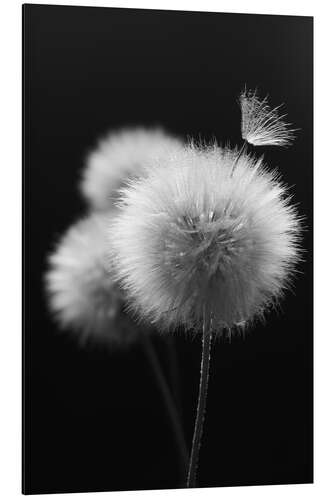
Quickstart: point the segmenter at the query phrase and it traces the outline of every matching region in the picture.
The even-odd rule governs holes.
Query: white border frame
[[[153,491],[112,493],[112,498],[133,499],[173,498],[177,499],[190,498],[259,499],[322,499],[333,498],[333,459],[333,403],[332,393],[333,371],[333,337],[331,321],[332,269],[331,261],[333,249],[332,241],[331,204],[333,180],[332,176],[333,166],[330,154],[332,118],[332,91],[333,7],[329,7],[329,2],[298,0],[282,0],[278,3],[254,0],[191,0],[87,1],[39,1],[27,3],[166,9],[245,13],[308,15],[315,17],[315,247],[315,474],[315,485],[299,485],[221,488],[192,490]],[[2,0],[0,7],[1,64],[0,121],[2,183],[1,188],[1,239],[0,248],[1,278],[0,389],[0,496],[6,500],[21,498],[21,282],[21,49],[21,2],[14,0]],[[76,499],[90,499],[111,497],[109,493],[74,494]],[[65,497],[57,495],[39,495],[39,499],[49,497],[55,500]]]

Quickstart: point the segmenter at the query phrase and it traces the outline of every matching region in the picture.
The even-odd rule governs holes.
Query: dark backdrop
[[[250,485],[312,482],[312,64],[312,19],[304,17],[202,13],[24,5],[24,191],[25,291],[24,310],[24,455],[23,489],[27,493],[72,492],[79,491],[169,488],[179,485],[175,450],[166,415],[150,371],[139,347],[126,354],[109,354],[100,349],[80,349],[70,334],[61,335],[48,314],[42,283],[46,256],[59,236],[86,209],[78,193],[77,183],[85,155],[96,143],[97,138],[108,130],[130,124],[161,124],[171,132],[209,139],[214,135],[221,141],[240,144],[240,114],[236,99],[244,84],[270,94],[272,104],[286,103],[290,121],[301,129],[293,147],[287,150],[265,148],[265,159],[271,167],[278,166],[286,183],[290,184],[301,214],[306,216],[307,231],[304,236],[305,257],[293,293],[288,294],[279,313],[272,313],[265,326],[258,326],[243,338],[214,345],[206,422],[199,472],[199,485],[204,486]],[[176,340],[182,380],[183,416],[188,443],[192,435],[200,366],[200,340],[189,341],[179,334]],[[166,367],[162,342],[157,338],[156,346]]]

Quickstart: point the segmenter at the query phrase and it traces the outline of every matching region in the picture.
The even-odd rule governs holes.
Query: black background
[[[79,349],[72,335],[61,335],[48,315],[42,282],[46,256],[59,236],[86,208],[78,193],[77,183],[85,156],[100,135],[119,126],[135,124],[149,125],[160,124],[173,133],[209,139],[214,135],[223,143],[240,144],[240,113],[236,100],[244,85],[270,94],[272,104],[286,103],[289,120],[301,129],[293,147],[287,150],[264,148],[266,161],[272,167],[278,166],[286,183],[290,185],[301,214],[305,215],[307,228],[303,242],[306,252],[294,289],[282,303],[281,311],[270,315],[266,325],[258,326],[243,338],[214,344],[206,423],[198,477],[200,486],[229,486],[312,482],[312,428],[312,19],[303,17],[224,14],[24,5],[24,104],[25,142],[24,157],[25,299],[24,372],[25,390],[23,490],[27,493],[36,493],[171,488],[179,486],[175,448],[165,412],[152,375],[139,346],[126,353],[109,353],[97,348]],[[200,339],[190,340],[179,334],[176,339],[182,381],[183,417],[188,445],[191,441],[199,378]],[[167,369],[167,364],[161,339],[154,342]]]

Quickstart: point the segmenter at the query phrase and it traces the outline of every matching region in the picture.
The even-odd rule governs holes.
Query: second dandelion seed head
[[[147,179],[135,182],[123,192],[123,202],[119,217],[112,226],[112,252],[118,275],[136,311],[165,328],[171,329],[179,325],[196,329],[201,327],[204,310],[209,312],[215,331],[221,331],[251,320],[262,313],[280,295],[287,284],[297,258],[297,244],[299,225],[295,210],[284,197],[285,189],[277,180],[275,175],[264,170],[260,162],[244,154],[239,157],[234,176],[230,175],[238,151],[222,150],[215,146],[204,148],[188,146],[176,155],[165,158],[159,168],[151,171]]]
[[[57,321],[63,329],[72,331],[83,346],[89,341],[111,346],[125,346],[136,340],[138,333],[132,320],[123,310],[124,303],[121,291],[109,271],[107,227],[109,218],[115,215],[111,211],[107,214],[92,214],[83,218],[70,227],[60,240],[48,259],[48,270],[45,276],[45,280],[49,301],[49,306]]]

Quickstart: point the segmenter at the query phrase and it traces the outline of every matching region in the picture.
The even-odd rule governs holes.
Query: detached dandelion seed
[[[92,215],[81,220],[69,228],[58,244],[54,252],[50,255],[48,260],[49,268],[46,274],[45,279],[49,300],[49,305],[61,327],[72,331],[77,334],[79,341],[84,344],[89,340],[119,346],[127,344],[135,339],[137,330],[135,324],[127,314],[123,312],[124,301],[120,290],[114,279],[110,275],[108,269],[108,253],[107,220],[106,216],[100,215]]]
[[[272,110],[268,104],[268,100],[267,96],[261,101],[255,91],[245,90],[240,96],[239,100],[242,118],[242,138],[247,142],[255,146],[289,146],[295,138],[295,133],[296,129],[289,129],[291,124],[284,121],[286,114],[280,116],[279,111],[282,105],[278,106]]]

